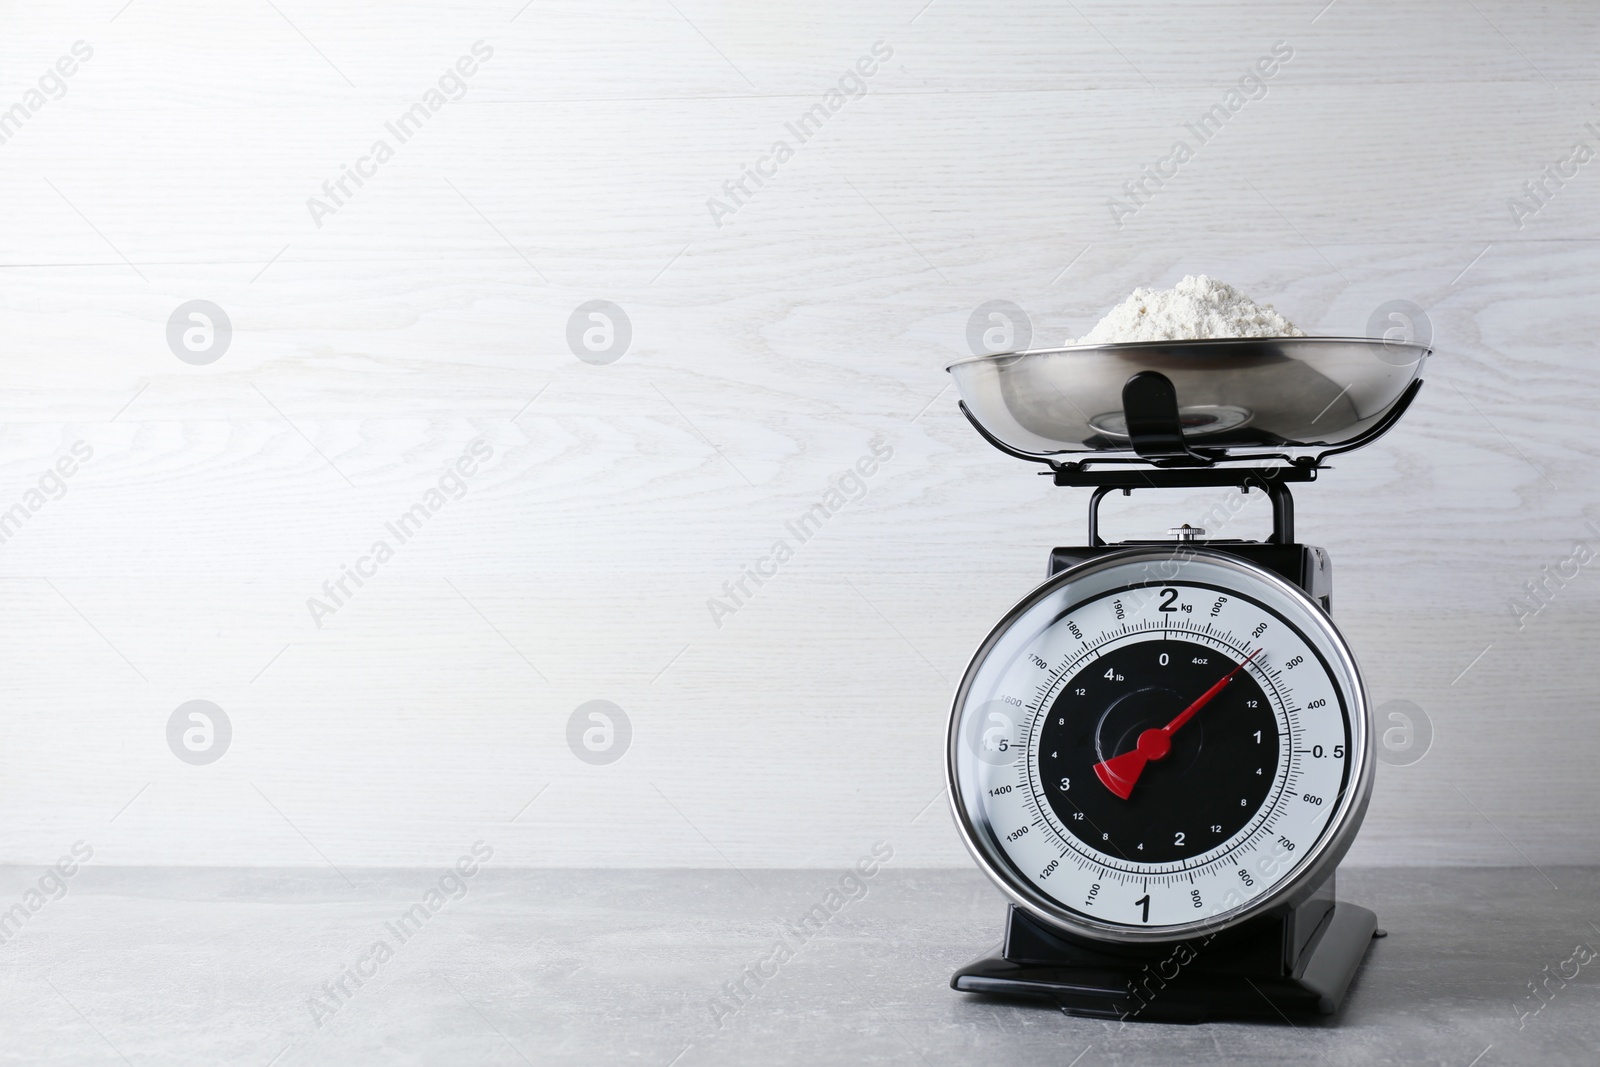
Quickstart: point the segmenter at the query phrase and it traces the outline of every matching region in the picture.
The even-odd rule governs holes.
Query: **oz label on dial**
[[[1342,851],[1359,821],[1370,779],[1364,700],[1352,658],[1326,616],[1301,591],[1242,561],[1199,551],[1184,560],[1149,552],[1109,558],[1054,578],[1011,613],[981,649],[965,677],[952,720],[951,775],[958,820],[978,860],[1014,899],[1037,914],[1094,935],[1140,939],[1169,938],[1233,923],[1269,905]],[[1152,558],[1164,568],[1152,581]]]

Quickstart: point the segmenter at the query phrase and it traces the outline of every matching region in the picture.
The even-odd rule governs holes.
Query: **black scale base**
[[[1262,917],[1210,937],[1149,947],[1124,948],[1086,942],[1045,925],[1012,905],[1002,950],[959,969],[951,980],[957,991],[1046,1002],[1071,1015],[1124,1020],[1191,1023],[1228,1019],[1281,1019],[1332,1014],[1338,1009],[1373,937],[1381,937],[1373,911],[1334,899],[1332,879],[1309,900],[1280,914]]]

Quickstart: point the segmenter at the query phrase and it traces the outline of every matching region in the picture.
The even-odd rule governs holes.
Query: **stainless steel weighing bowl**
[[[1287,337],[1121,343],[1005,353],[962,359],[947,367],[971,416],[986,431],[1014,450],[1040,456],[1072,452],[1130,451],[1121,390],[1132,374],[1157,370],[1174,384],[1186,444],[1226,449],[1230,453],[1339,445],[1359,437],[1392,409],[1421,370],[1431,350],[1423,345],[1369,338]]]

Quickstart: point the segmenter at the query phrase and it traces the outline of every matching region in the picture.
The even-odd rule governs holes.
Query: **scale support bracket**
[[[1294,512],[1292,496],[1286,481],[1315,481],[1316,468],[1242,468],[1222,469],[1210,468],[1199,470],[1145,472],[1123,471],[1094,473],[1102,475],[1122,475],[1092,482],[1095,487],[1089,501],[1087,522],[1088,544],[1096,548],[1107,544],[1099,535],[1099,507],[1105,496],[1117,490],[1128,496],[1135,488],[1185,488],[1219,486],[1237,486],[1243,493],[1258,488],[1266,493],[1273,506],[1273,531],[1267,543],[1286,545],[1294,543]],[[1141,474],[1228,475],[1222,478],[1200,478],[1193,481],[1145,478]]]

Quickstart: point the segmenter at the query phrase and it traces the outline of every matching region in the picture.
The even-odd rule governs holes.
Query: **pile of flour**
[[[1185,277],[1171,290],[1136,289],[1129,298],[1109,312],[1086,336],[1065,343],[1084,345],[1131,342],[1225,338],[1290,337],[1306,336],[1269,305],[1257,305],[1236,288],[1202,275]]]

